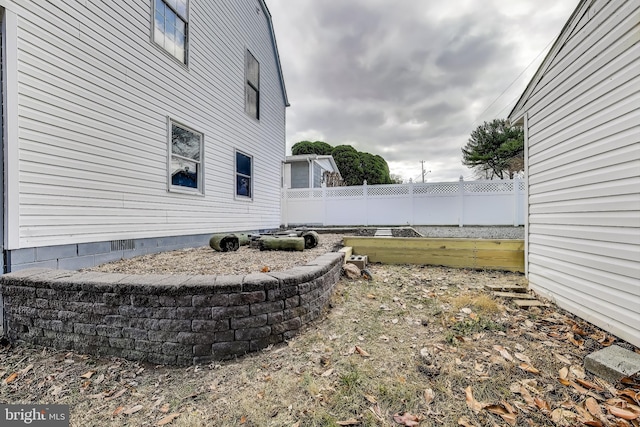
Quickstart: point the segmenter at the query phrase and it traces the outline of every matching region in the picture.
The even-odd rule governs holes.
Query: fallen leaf
[[[604,391],[604,389],[596,384],[587,380],[576,378],[576,382],[586,388],[598,391]]]
[[[168,412],[170,408],[170,404],[168,403],[164,403],[159,409],[160,412],[162,413],[166,413]]]
[[[463,391],[465,391],[466,399],[467,406],[472,410],[477,413],[481,410],[487,405],[485,404],[477,401],[473,396],[471,386],[469,386]]]
[[[571,364],[571,361],[566,357],[565,356],[558,353],[554,353],[555,357],[562,363],[569,365]]]
[[[535,397],[534,400],[535,405],[541,410],[544,411],[550,411],[551,409],[549,403],[544,400],[537,397]]]
[[[584,379],[586,376],[585,372],[583,367],[578,365],[571,365],[569,369],[570,373],[576,378]]]
[[[239,422],[241,423],[239,424],[245,424],[247,421],[247,417],[244,415],[242,415]]]
[[[377,402],[377,400],[375,396],[367,394],[364,395],[364,396],[367,401],[373,404],[376,404]]]
[[[420,422],[420,418],[407,412],[403,415],[397,414],[397,413],[393,416],[396,423],[411,427],[414,426],[418,426]]]
[[[264,273],[270,272],[270,267],[266,266],[264,266],[261,268],[261,272]]]
[[[590,392],[589,391],[581,386],[575,383],[574,381],[569,381],[570,385],[577,391],[582,394],[586,394]]]
[[[159,426],[163,426],[170,423],[175,419],[180,416],[180,413],[173,413],[171,414],[166,416],[159,420],[156,425]]]
[[[569,369],[566,367],[564,367],[559,370],[559,378],[564,380],[568,380]]]
[[[81,378],[89,379],[90,378],[95,374],[95,371],[89,371],[82,375],[81,374]]]
[[[112,396],[105,398],[105,401],[108,401],[119,398],[120,397],[124,394],[125,394],[127,390],[126,389],[122,389],[116,393]]]
[[[430,388],[429,388],[424,391],[424,396],[426,404],[428,405],[433,402],[434,398],[434,393],[432,389]]]
[[[18,373],[15,372],[10,375],[10,376],[5,379],[5,384],[9,384],[14,381],[18,377]]]
[[[512,407],[507,408],[507,406],[503,405],[487,405],[484,409],[491,413],[501,416],[508,424],[512,425],[516,425],[516,415]]]
[[[360,347],[356,345],[355,347],[355,351],[363,357],[370,357],[369,353],[365,351],[365,350]]]
[[[584,343],[584,340],[582,339],[576,339],[573,333],[571,332],[567,332],[566,336],[567,340],[573,344],[577,347],[582,348]]]
[[[124,410],[124,406],[118,406],[112,413],[113,416],[115,416],[119,414]]]
[[[336,424],[340,426],[348,426],[361,424],[359,423],[361,422],[354,418],[349,419],[344,421],[337,421]]]
[[[379,405],[379,404],[376,403],[374,406],[370,407],[369,408],[369,409],[379,421],[384,421],[384,417],[383,417],[381,409]]]
[[[464,416],[458,419],[458,425],[465,427],[477,427],[476,425],[471,422],[467,416]]]
[[[493,349],[499,352],[503,358],[509,361],[513,361],[513,358],[505,348],[499,345],[495,345],[494,344]]]
[[[531,365],[531,364],[523,362],[519,366],[519,368],[527,372],[529,372],[535,374],[540,374],[540,371]]]
[[[327,370],[321,374],[321,377],[327,377],[332,375],[334,371],[334,369],[332,368]]]
[[[133,406],[123,411],[122,413],[126,415],[130,415],[139,411],[142,409],[143,409],[143,405],[139,404],[134,406]]]
[[[530,393],[525,386],[521,385],[519,387],[519,391],[518,391],[523,398],[527,404],[528,405],[533,407],[536,406],[536,405],[533,398]]]
[[[557,408],[551,412],[551,418],[553,422],[557,425],[572,425],[571,420],[575,420],[578,416],[574,412],[561,408]]]
[[[516,352],[515,354],[514,354],[516,358],[528,364],[530,364],[532,363],[529,357],[521,353]]]
[[[634,420],[640,418],[640,413],[632,412],[632,411],[616,407],[616,406],[607,405],[607,410],[613,415],[617,417],[621,418],[625,420]]]

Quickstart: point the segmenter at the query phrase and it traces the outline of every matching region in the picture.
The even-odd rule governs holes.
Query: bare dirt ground
[[[525,284],[526,279],[517,273],[459,270],[440,267],[370,265],[373,281],[343,279],[338,283],[329,312],[288,342],[235,360],[185,368],[166,367],[114,358],[106,359],[69,352],[23,346],[0,346],[0,403],[70,404],[72,426],[402,426],[575,426],[640,426],[640,381],[634,377],[613,385],[584,371],[583,359],[589,353],[614,343],[638,352],[634,347],[553,306],[520,310],[507,300],[495,298],[483,288],[487,284]],[[254,264],[282,265],[265,259]]]

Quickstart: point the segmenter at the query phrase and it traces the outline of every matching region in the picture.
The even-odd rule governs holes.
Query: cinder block
[[[347,261],[345,262],[356,265],[361,270],[365,268],[367,264],[368,260],[368,256],[366,255],[351,255]]]
[[[615,345],[611,346],[590,354],[585,358],[584,363],[586,369],[596,375],[610,382],[615,383],[624,377],[628,377],[640,372],[640,355],[634,352]]]
[[[349,246],[345,246],[339,250],[340,253],[344,253],[344,262],[346,263],[349,258],[353,255],[353,248]]]

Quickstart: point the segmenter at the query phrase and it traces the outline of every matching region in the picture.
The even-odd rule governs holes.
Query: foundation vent
[[[133,250],[134,248],[134,242],[131,238],[126,240],[117,240],[111,241],[111,251]]]

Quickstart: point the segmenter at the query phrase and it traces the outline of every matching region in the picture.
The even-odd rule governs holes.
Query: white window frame
[[[179,121],[167,117],[167,139],[168,149],[167,172],[167,187],[169,192],[175,192],[198,195],[204,195],[204,134],[191,127],[186,125]],[[192,133],[199,137],[199,148],[198,159],[181,155],[173,152],[173,126],[175,126]],[[195,163],[197,178],[196,187],[174,184],[173,181],[174,160],[178,162],[191,163]]]
[[[183,66],[188,66],[189,39],[188,35],[189,31],[189,0],[151,0],[151,39],[154,44]],[[167,21],[165,15],[162,28],[156,32],[157,6],[161,4],[164,8],[162,14],[167,10],[179,25],[174,28],[174,32],[171,36],[167,31]],[[170,37],[177,38],[180,26],[183,26],[183,38],[182,55],[175,44],[171,45]]]
[[[245,112],[251,117],[256,120],[260,120],[260,64],[256,57],[247,49],[245,49]],[[257,65],[257,81],[253,81],[249,72],[249,66],[253,59]],[[249,107],[253,105],[249,101],[249,96],[252,90],[254,91],[256,96],[255,105],[255,113]]]
[[[234,198],[241,200],[253,200],[255,190],[254,171],[254,157],[241,150],[236,149],[234,152]],[[243,174],[238,171],[238,154],[250,158],[250,175]],[[239,194],[240,190],[238,184],[240,178],[249,178],[249,184],[248,188],[249,192],[249,195],[243,195]]]

